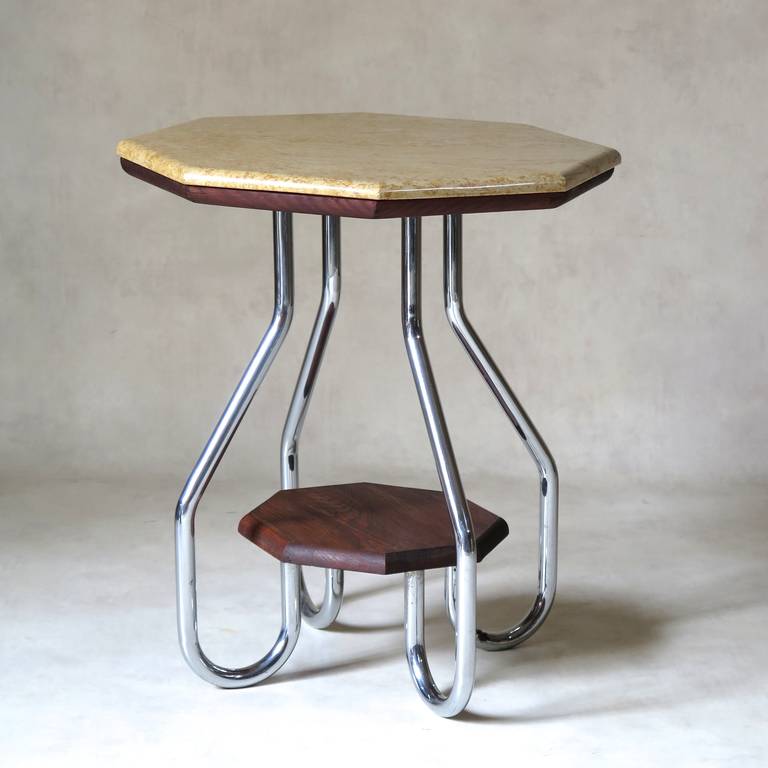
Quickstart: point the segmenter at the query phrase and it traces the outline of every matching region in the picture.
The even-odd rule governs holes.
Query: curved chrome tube
[[[291,213],[277,212],[273,214],[275,280],[275,298],[273,315],[268,328],[191,473],[178,500],[175,521],[177,619],[179,641],[184,657],[192,670],[204,680],[224,688],[239,688],[259,683],[277,671],[289,657],[298,639],[301,624],[300,601],[300,567],[292,564],[281,564],[282,611],[282,627],[273,647],[262,659],[247,667],[232,669],[219,666],[208,659],[202,650],[198,639],[194,522],[198,504],[227,447],[286,336],[291,322],[293,309],[293,277],[292,222]]]
[[[299,464],[298,443],[315,383],[339,305],[341,285],[340,237],[340,217],[324,215],[322,220],[323,264],[323,285],[322,296],[306,352],[288,412],[281,439],[281,481],[283,489],[296,489],[299,485]],[[325,588],[322,603],[318,606],[312,601],[302,574],[301,579],[301,611],[307,623],[316,628],[325,628],[331,625],[340,611],[343,594],[343,571],[335,569],[325,569]]]
[[[300,577],[300,588],[301,612],[304,619],[310,626],[319,629],[324,629],[332,625],[338,616],[342,605],[344,584],[344,571],[336,569],[324,568],[325,580],[322,602],[319,606],[314,603],[309,593],[302,573]]]
[[[473,689],[475,668],[476,586],[476,551],[474,531],[429,360],[421,326],[420,286],[421,264],[420,218],[409,217],[402,220],[402,323],[406,349],[428,432],[439,477],[450,515],[456,541],[457,576],[456,581],[456,614],[455,631],[456,647],[454,679],[450,692],[446,695],[436,685],[430,672],[424,642],[424,571],[411,572],[405,575],[405,617],[406,655],[412,679],[423,700],[440,716],[451,717],[461,712],[468,702]]]
[[[501,406],[517,431],[538,468],[540,479],[539,544],[539,588],[533,606],[522,621],[506,631],[494,633],[477,630],[477,645],[484,650],[506,650],[522,643],[540,627],[551,609],[555,595],[557,572],[558,482],[556,465],[547,447],[465,315],[462,296],[462,235],[460,215],[446,215],[444,219],[444,290],[445,310],[449,323]],[[455,622],[456,576],[453,569],[447,569],[445,591],[446,606],[451,620]]]

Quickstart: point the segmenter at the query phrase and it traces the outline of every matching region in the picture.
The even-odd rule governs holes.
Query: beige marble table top
[[[384,200],[461,197],[567,191],[619,165],[621,157],[614,149],[524,124],[447,119],[368,113],[322,114],[203,118],[120,141],[117,148],[118,156],[185,185]]]

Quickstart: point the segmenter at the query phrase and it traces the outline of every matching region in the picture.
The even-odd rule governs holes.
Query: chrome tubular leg
[[[275,300],[273,315],[268,328],[191,473],[178,500],[175,521],[177,612],[178,635],[183,655],[193,671],[206,681],[225,688],[239,688],[259,683],[277,671],[291,655],[298,638],[301,624],[300,601],[300,566],[281,564],[282,626],[274,645],[264,657],[247,667],[232,669],[219,666],[208,659],[202,650],[198,639],[194,523],[198,504],[227,447],[286,336],[291,322],[293,309],[292,214],[277,212],[274,217]]]
[[[506,650],[520,644],[537,631],[547,617],[555,598],[557,570],[558,486],[558,475],[555,463],[546,445],[507,383],[464,313],[462,293],[462,236],[460,215],[446,215],[444,219],[444,282],[445,308],[449,323],[523,441],[538,469],[540,480],[539,542],[539,582],[538,593],[530,611],[518,624],[505,631],[494,633],[477,630],[477,646],[486,650]],[[446,572],[446,599],[449,616],[455,615],[455,572],[449,568]]]
[[[476,548],[473,527],[428,357],[421,326],[420,287],[421,259],[420,218],[403,218],[402,233],[402,321],[406,348],[442,488],[450,514],[456,542],[456,612],[455,635],[456,646],[454,679],[450,692],[446,695],[436,686],[429,669],[424,642],[424,572],[410,572],[405,575],[405,619],[406,655],[412,679],[423,700],[441,716],[451,717],[461,712],[468,702],[473,689],[475,666],[476,588]]]
[[[445,569],[444,576],[444,601],[448,617],[452,625],[455,629],[456,619],[455,613],[456,603],[456,597],[455,593],[456,583],[456,570],[454,565]]]
[[[296,489],[299,485],[299,440],[311,396],[339,305],[341,284],[340,241],[340,217],[327,215],[322,217],[323,263],[323,290],[320,304],[284,426],[281,443],[281,480],[283,489]],[[307,623],[316,628],[325,628],[331,625],[340,611],[343,593],[343,571],[335,569],[325,569],[325,588],[322,603],[317,607],[309,594],[302,574],[301,581],[301,611]]]

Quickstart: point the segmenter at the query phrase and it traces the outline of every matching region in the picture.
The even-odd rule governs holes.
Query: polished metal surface
[[[299,488],[299,441],[308,407],[339,305],[341,285],[340,221],[338,216],[322,216],[323,267],[321,300],[287,416],[282,435],[281,446],[281,481],[283,490]],[[335,569],[325,569],[325,585],[323,599],[318,607],[309,595],[302,573],[301,582],[301,610],[306,622],[315,628],[326,628],[335,621],[341,607],[343,592],[343,571]]]
[[[429,360],[421,326],[421,220],[410,216],[402,220],[402,324],[406,348],[442,488],[451,518],[456,542],[455,619],[455,635],[456,645],[454,679],[449,693],[443,693],[434,682],[428,664],[424,641],[424,601],[423,572],[410,572],[405,575],[405,618],[406,656],[412,679],[423,700],[440,716],[452,717],[464,709],[472,693],[475,668],[476,586],[476,552],[474,531]]]
[[[538,468],[540,482],[539,591],[531,611],[519,624],[496,634],[476,629],[476,555],[474,531],[428,356],[421,325],[421,249],[420,218],[404,218],[402,224],[402,320],[404,341],[456,540],[456,566],[446,570],[445,601],[456,634],[454,681],[447,694],[436,685],[428,664],[424,636],[424,573],[420,571],[405,574],[405,621],[406,655],[412,679],[423,700],[439,715],[450,717],[463,711],[473,690],[476,646],[492,651],[514,647],[533,634],[547,617],[556,591],[558,484],[557,470],[549,451],[464,314],[462,296],[461,216],[451,214],[444,219],[445,309],[450,324],[527,447]],[[343,571],[326,569],[323,601],[316,606],[307,592],[300,566],[281,563],[282,625],[275,644],[264,657],[249,666],[233,669],[217,665],[204,654],[198,640],[194,524],[198,505],[215,470],[288,332],[293,312],[293,266],[291,214],[276,212],[274,216],[275,298],[273,316],[265,334],[184,487],[176,509],[177,612],[179,641],[186,661],[200,677],[221,687],[234,688],[256,684],[276,672],[292,653],[299,635],[303,614],[310,625],[327,628],[335,619],[342,604]],[[323,216],[323,286],[321,300],[284,427],[281,444],[281,480],[284,489],[299,487],[299,440],[309,404],[339,304],[341,280],[340,257],[340,226],[338,217]]]
[[[548,449],[467,318],[463,308],[462,253],[462,220],[460,215],[446,215],[444,219],[444,290],[445,310],[449,323],[523,441],[539,471],[539,584],[538,593],[528,614],[517,624],[501,632],[488,632],[477,629],[477,646],[486,650],[505,650],[520,644],[533,634],[543,623],[551,609],[555,597],[557,573],[558,475],[555,463]],[[446,569],[445,598],[449,616],[455,623],[457,594],[455,569]]]
[[[271,322],[187,481],[178,502],[175,519],[177,619],[179,640],[184,657],[189,665],[202,679],[224,688],[238,688],[256,684],[270,676],[284,664],[295,647],[301,627],[300,596],[301,575],[299,566],[281,563],[282,613],[282,626],[274,645],[264,657],[247,667],[232,669],[219,666],[207,658],[200,646],[198,634],[195,554],[195,516],[200,500],[226,449],[287,334],[293,314],[293,276],[292,221],[290,213],[276,212],[273,216],[274,239],[275,287],[274,309]]]

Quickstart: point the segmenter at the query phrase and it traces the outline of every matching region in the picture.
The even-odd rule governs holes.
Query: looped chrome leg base
[[[283,489],[294,489],[299,487],[299,440],[313,390],[339,306],[341,287],[340,219],[334,216],[322,216],[323,267],[323,288],[321,300],[283,430],[281,444],[281,483]],[[310,596],[302,573],[301,582],[301,611],[306,622],[311,626],[321,629],[329,627],[336,619],[341,608],[344,582],[342,570],[327,568],[325,572],[325,586],[322,602],[318,607]]]
[[[451,718],[464,709],[470,698],[474,682],[475,658],[476,572],[476,552],[474,531],[428,356],[421,325],[421,221],[417,218],[405,218],[402,227],[402,322],[406,348],[440,480],[454,530],[456,554],[456,620],[455,625],[456,655],[454,681],[450,693],[444,694],[436,687],[429,669],[424,642],[424,604],[423,571],[409,573],[406,577],[406,650],[411,676],[421,697],[437,714]]]
[[[462,242],[461,215],[446,215],[444,219],[444,294],[446,315],[452,328],[524,443],[539,471],[539,589],[530,612],[517,624],[502,632],[492,633],[477,629],[477,646],[489,651],[510,649],[518,645],[535,633],[545,620],[553,604],[556,589],[557,569],[558,477],[555,463],[547,447],[465,315],[463,305]],[[456,610],[455,569],[447,569],[446,574],[445,600],[449,617],[454,624]]]
[[[257,684],[272,675],[286,662],[296,645],[301,625],[300,602],[300,568],[285,563],[281,567],[282,611],[282,627],[273,648],[261,659],[248,667],[236,669],[225,668],[210,661],[201,649],[198,636],[195,550],[195,516],[200,500],[226,449],[275,357],[290,327],[293,311],[293,266],[291,213],[274,213],[275,304],[271,322],[184,487],[177,506],[175,521],[177,611],[178,636],[184,657],[193,671],[203,679],[221,687],[236,688]]]
[[[535,632],[549,612],[556,587],[557,473],[549,452],[464,315],[462,303],[460,216],[445,217],[445,298],[448,320],[525,443],[538,467],[541,481],[539,594],[528,616],[509,630],[495,634],[476,629],[476,564],[508,534],[506,522],[466,499],[429,359],[421,321],[421,220],[413,216],[402,220],[402,326],[406,350],[436,466],[442,492],[365,483],[309,488],[299,488],[299,442],[307,410],[339,306],[341,281],[339,217],[323,215],[323,283],[321,299],[284,426],[281,443],[281,490],[242,519],[239,532],[281,561],[282,625],[272,649],[260,660],[244,668],[228,669],[208,660],[198,640],[195,577],[194,518],[201,497],[287,333],[293,313],[293,272],[290,213],[274,214],[275,263],[275,306],[271,323],[184,488],[176,511],[178,628],[182,650],[189,665],[201,678],[218,686],[234,688],[257,684],[276,672],[290,656],[299,636],[302,620],[317,628],[329,627],[337,618],[343,598],[344,570],[405,574],[405,626],[406,658],[412,680],[422,701],[439,716],[454,717],[466,707],[473,689],[477,647],[494,651],[515,646]],[[452,686],[445,692],[438,687],[430,670],[424,634],[424,570],[444,567],[446,575],[445,602],[455,633],[455,667]],[[302,566],[324,568],[325,584],[322,601],[315,605],[305,585]]]

